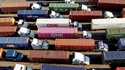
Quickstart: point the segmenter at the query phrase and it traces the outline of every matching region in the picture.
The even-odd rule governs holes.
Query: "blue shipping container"
[[[104,52],[103,54],[103,58],[105,63],[125,63],[124,60],[125,62],[125,51],[110,51],[108,52]]]
[[[0,67],[0,70],[13,70],[13,68],[9,67]]]
[[[82,66],[76,66],[78,67],[74,66],[65,66],[53,65],[46,64],[42,64],[41,69],[42,70],[87,70]]]
[[[27,37],[0,37],[0,48],[4,48],[8,47],[17,48],[27,49],[30,48],[29,43],[29,38]]]
[[[48,16],[48,11],[46,10],[19,10],[18,13],[17,13],[19,18],[21,19],[34,18],[32,19],[41,18],[39,17],[43,18],[47,18]]]

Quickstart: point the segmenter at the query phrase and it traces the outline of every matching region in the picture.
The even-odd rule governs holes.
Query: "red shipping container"
[[[31,61],[42,62],[55,63],[69,63],[70,59],[69,61],[70,57],[70,53],[66,51],[44,51],[38,50],[40,51],[36,50],[38,51],[32,51],[30,52],[30,56],[29,57]]]
[[[89,3],[92,4],[95,4],[93,5],[97,4],[98,0],[88,0],[88,4]],[[87,1],[87,0],[84,0],[86,1]]]
[[[2,12],[6,13],[17,12],[19,10],[21,10],[26,9],[30,7],[30,3],[26,2],[10,2],[12,3],[8,2],[4,2],[2,3],[1,3],[0,7]]]
[[[106,9],[110,9],[108,10],[113,9],[117,10],[115,9],[117,8],[121,8],[125,7],[125,0],[98,0],[98,7]]]
[[[38,32],[38,38],[77,38],[78,34],[77,34],[78,32],[77,28],[73,28],[63,27],[41,27],[43,28],[39,28],[37,34]]]
[[[12,36],[16,34],[17,26],[0,26],[0,36]]]
[[[91,19],[98,18],[102,18],[103,16],[103,15],[102,11],[70,11],[70,19],[72,19],[74,21],[81,21],[82,22],[87,21],[91,21]]]
[[[95,5],[96,4],[98,0],[71,0],[79,3],[82,3],[94,5],[93,4]]]
[[[87,4],[93,4],[91,5],[95,4],[94,5],[96,4],[98,0],[80,0],[83,1],[87,2]]]
[[[60,50],[70,50],[73,51],[71,50],[80,51],[93,51],[96,47],[95,40],[91,39],[56,39],[55,42],[55,49]]]
[[[125,67],[117,67],[116,70],[125,70]]]

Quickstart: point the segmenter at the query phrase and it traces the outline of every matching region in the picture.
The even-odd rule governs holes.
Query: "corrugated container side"
[[[91,51],[95,50],[96,47],[95,40],[91,39],[56,39],[55,42],[55,49],[60,50],[70,50],[73,51],[71,50],[82,51]]]
[[[13,2],[15,3],[9,2],[5,2],[0,4],[2,5],[0,7],[2,12],[6,13],[17,12],[19,10],[21,10],[26,9],[30,7],[30,3],[26,2],[17,2],[19,3]]]
[[[70,61],[69,62],[70,57],[70,53],[66,51],[31,51],[30,56],[28,58],[32,61],[38,62],[42,62],[55,63],[69,63]]]
[[[0,70],[13,70],[13,68],[9,67],[0,67]]]
[[[107,29],[106,31],[107,35],[107,39],[109,39],[109,40],[114,38],[117,39],[123,37],[125,37],[125,29],[123,28],[110,28],[112,29]]]
[[[122,8],[125,7],[125,0],[110,0],[112,1],[108,0],[98,0],[98,4],[97,2],[98,7],[105,9],[109,9],[109,10],[118,8]]]
[[[60,65],[55,65],[47,64],[43,64],[42,63],[41,68],[40,70],[87,70],[82,66],[68,66],[64,65],[66,66]]]
[[[38,28],[43,27],[69,27],[70,25],[70,19],[68,19],[62,18],[64,19],[60,18],[62,19],[58,18],[54,18],[50,19],[40,18],[41,19],[37,19],[36,24]]]
[[[17,26],[0,26],[0,36],[14,36],[15,35],[17,30]]]
[[[92,23],[91,28],[94,29],[104,29],[117,28],[125,28],[125,23],[124,25],[125,19],[125,18],[109,18],[105,19],[106,18],[102,19],[92,19]]]
[[[35,18],[33,19],[38,18],[44,18],[42,17],[47,18],[48,16],[48,10],[19,10],[17,13],[19,18],[25,19],[28,18]]]
[[[78,37],[77,31],[78,33],[77,28],[73,28],[63,27],[42,27],[40,28],[39,28],[37,32],[38,34],[38,38],[42,38],[40,39],[45,38],[49,39],[52,38],[78,38],[77,35]]]
[[[102,11],[70,11],[70,19],[72,19],[74,21],[83,21],[81,22],[86,21],[91,21],[91,19],[100,18],[104,17],[103,16]]]
[[[103,54],[103,58],[105,63],[115,63],[113,62],[120,63],[125,63],[124,60],[125,62],[125,53],[124,55],[125,51],[110,51],[108,52],[104,52]]]
[[[10,17],[6,18],[0,18],[0,26],[8,26],[15,25],[15,19]]]
[[[70,4],[62,3],[49,3],[49,9],[52,10],[56,11],[57,12],[62,12],[60,13],[64,12],[62,13],[70,11],[71,10],[77,10],[80,6],[80,5],[76,3],[74,4],[68,3]]]
[[[125,67],[117,67],[116,70],[125,70]]]
[[[3,48],[9,47],[7,48],[11,47],[16,48],[29,49],[30,48],[29,43],[29,38],[25,37],[0,37],[0,47]]]

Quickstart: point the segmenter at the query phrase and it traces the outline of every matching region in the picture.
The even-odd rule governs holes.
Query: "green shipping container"
[[[125,37],[125,28],[120,28],[122,29],[118,28],[113,28],[111,29],[107,29],[107,38],[108,40],[117,39],[123,37]]]
[[[69,3],[70,4],[64,3],[50,3],[49,5],[49,9],[57,12],[62,13],[67,12],[71,10],[76,10],[81,6],[77,3],[73,4]]]

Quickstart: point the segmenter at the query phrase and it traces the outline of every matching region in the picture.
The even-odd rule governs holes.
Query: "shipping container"
[[[85,66],[75,66],[71,65],[73,66],[69,65],[71,66],[61,65],[57,65],[47,64],[43,64],[42,63],[41,68],[40,70],[87,70],[83,67]]]
[[[43,18],[39,18],[39,20],[38,18],[36,22],[37,28],[44,27],[66,27],[70,26],[70,19],[62,18],[51,18],[53,19],[46,18],[48,19]]]
[[[76,21],[85,22],[93,20],[91,19],[102,18],[103,16],[103,15],[102,11],[70,11],[70,15],[69,16],[72,21]]]
[[[125,67],[117,67],[116,70],[125,70]]]
[[[15,25],[15,19],[10,17],[6,18],[0,18],[0,26],[10,26]]]
[[[124,60],[125,62],[125,53],[124,55],[125,51],[110,51],[108,52],[104,52],[103,55],[103,61],[106,63],[125,63]]]
[[[0,26],[0,36],[14,36],[15,35],[17,30],[17,26]]]
[[[125,37],[125,28],[110,28],[112,29],[107,29],[106,31],[108,41],[109,40],[115,39],[118,40],[120,38]]]
[[[0,67],[0,70],[13,70],[13,68],[11,67]]]
[[[103,19],[92,19],[91,29],[103,29],[116,28],[125,28],[125,24],[124,21],[125,23],[125,18],[107,18]]]
[[[31,19],[36,19],[41,17],[42,18],[47,18],[48,16],[48,10],[19,10],[17,13],[19,18],[22,19],[28,19],[33,18]]]
[[[25,37],[0,37],[0,47],[3,48],[16,48],[29,49],[30,48],[29,43],[29,38]]]
[[[73,1],[80,3],[88,4],[92,5],[96,5],[98,1],[99,0],[70,0]]]
[[[65,3],[49,3],[49,9],[54,11],[62,13],[69,12],[71,10],[75,10],[79,9],[80,5],[77,3],[74,4],[68,3],[69,4]]]
[[[78,31],[77,28],[73,28],[63,27],[40,27],[42,28],[38,28],[37,35],[38,33],[38,38],[42,38],[40,39],[45,38],[43,39],[47,38],[45,39],[55,38],[53,39],[58,38],[78,38],[78,33],[77,35]]]
[[[2,12],[7,13],[14,13],[18,11],[19,10],[27,9],[30,8],[30,3],[26,2],[3,2],[2,4],[1,2],[0,8]]]
[[[56,39],[55,42],[55,49],[60,50],[69,50],[74,51],[72,50],[79,51],[94,51],[96,47],[95,40],[91,39]]]
[[[70,53],[66,51],[42,51],[38,50],[36,51],[32,51],[30,52],[30,56],[28,58],[32,61],[38,62],[42,62],[55,63],[69,63],[70,61],[69,62],[70,57]]]
[[[116,8],[119,9],[123,9],[121,8],[125,7],[125,0],[98,0],[97,4],[99,8],[100,6],[101,9],[105,9],[112,10],[112,9],[116,10]]]
[[[121,13],[123,18],[125,17],[125,8],[123,8]]]

